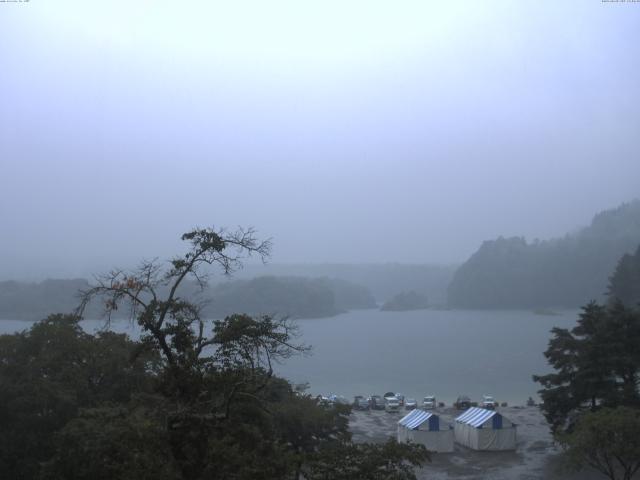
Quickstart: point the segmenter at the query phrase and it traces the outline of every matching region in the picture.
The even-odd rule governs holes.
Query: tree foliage
[[[398,446],[394,441],[384,446],[353,445],[348,429],[349,406],[324,407],[274,374],[275,363],[307,351],[307,346],[296,342],[296,327],[286,319],[233,314],[212,323],[203,319],[201,306],[180,296],[180,285],[190,280],[205,289],[210,266],[218,266],[224,274],[233,272],[247,255],[267,256],[271,244],[257,240],[252,229],[232,232],[197,229],[182,236],[189,245],[187,252],[164,265],[156,261],[144,262],[132,272],[116,270],[97,278],[95,285],[83,292],[77,316],[52,316],[23,334],[0,336],[0,474],[1,478],[160,479],[253,479],[348,478],[386,478],[411,479],[413,470],[429,459],[427,452],[416,447]],[[142,329],[139,343],[106,331],[93,336],[82,331],[77,320],[93,300],[102,302],[108,325],[113,313],[125,311]]]
[[[620,302],[628,307],[640,307],[640,244],[634,254],[625,254],[619,261],[613,274],[609,279],[608,293],[609,297]]]
[[[133,395],[152,391],[159,358],[154,352],[140,352],[138,346],[123,335],[106,332],[90,335],[82,331],[75,316],[65,315],[52,315],[23,333],[0,336],[0,478],[35,478],[39,469],[39,464],[53,456],[56,433],[79,414],[82,409],[96,407],[106,402],[127,404]]]
[[[177,480],[181,478],[176,463],[171,460],[171,452],[161,417],[156,417],[157,411],[147,405],[136,406],[105,406],[83,410],[66,424],[55,436],[55,455],[44,463],[41,475],[43,479],[71,478],[80,480],[143,479],[166,480]]]
[[[545,355],[556,372],[533,378],[542,384],[543,410],[557,438],[566,449],[566,457],[572,467],[579,468],[588,465],[614,480],[630,480],[640,467],[640,394],[638,390],[640,375],[640,310],[622,302],[621,298],[630,299],[623,295],[633,291],[634,276],[629,274],[635,259],[624,255],[611,279],[609,302],[603,306],[593,302],[584,307],[576,326],[571,330],[555,328]]]
[[[399,444],[392,439],[383,444],[360,444],[332,442],[322,446],[314,462],[310,463],[304,473],[305,478],[312,480],[416,480],[414,469],[429,460],[429,454],[423,445],[408,443]]]
[[[584,411],[595,411],[599,406],[640,405],[640,398],[637,387],[640,370],[640,312],[616,302],[604,307],[593,302],[584,307],[577,324],[573,329],[554,328],[545,355],[555,372],[533,378],[544,387],[540,392],[543,402],[543,409],[554,430],[571,427],[572,419]]]
[[[595,412],[586,414],[578,420],[573,433],[558,436],[566,451],[566,456],[570,466],[580,470],[585,464],[597,470],[612,480],[631,480],[633,476],[640,468],[640,410],[626,407],[605,408]]]

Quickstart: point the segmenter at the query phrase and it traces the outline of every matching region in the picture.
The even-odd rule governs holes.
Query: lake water
[[[554,326],[571,327],[576,323],[578,311],[563,311],[559,316],[544,316],[525,311],[504,311],[426,310],[406,312],[385,312],[374,310],[360,310],[326,319],[299,320],[303,341],[313,345],[313,355],[307,358],[297,358],[280,367],[280,372],[294,382],[309,381],[313,393],[336,393],[344,396],[382,394],[388,391],[401,392],[407,396],[419,399],[431,393],[449,404],[460,394],[466,394],[476,401],[484,394],[492,394],[498,400],[522,405],[530,395],[536,399],[539,386],[531,380],[532,374],[548,373],[550,369],[543,354]]]
[[[425,310],[406,312],[385,312],[374,310],[357,310],[330,318],[298,320],[302,342],[313,346],[312,354],[305,357],[295,357],[277,368],[278,373],[296,383],[309,382],[313,394],[338,394],[343,396],[382,394],[388,391],[403,392],[406,396],[420,399],[429,393],[450,404],[460,394],[465,394],[478,401],[482,394],[491,394],[499,401],[522,405],[529,396],[536,398],[539,385],[531,381],[531,375],[551,371],[543,355],[549,341],[551,328],[555,326],[569,328],[575,325],[579,311],[563,311],[561,315],[545,316],[526,311]],[[28,328],[29,322],[0,320],[0,333],[10,333]],[[125,322],[113,322],[112,329],[138,337],[137,328]],[[85,329],[91,333],[103,325],[102,321],[90,320],[83,323]]]

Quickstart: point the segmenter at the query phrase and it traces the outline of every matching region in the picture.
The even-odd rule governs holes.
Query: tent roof
[[[418,409],[415,409],[398,421],[398,424],[402,425],[410,429],[413,429],[418,427],[427,421],[434,415],[433,413]]]
[[[467,424],[477,428],[484,424],[486,421],[496,415],[500,415],[495,411],[476,407],[472,407],[462,414],[455,419],[458,422]]]

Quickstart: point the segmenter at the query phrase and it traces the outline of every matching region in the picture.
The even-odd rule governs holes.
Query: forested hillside
[[[89,287],[88,281],[84,279],[51,279],[36,283],[28,283],[12,281],[0,282],[0,319],[31,320],[40,320],[55,312],[72,312],[78,305],[79,301],[78,292]],[[98,315],[99,310],[94,307],[88,314],[94,313]]]
[[[634,252],[640,243],[640,200],[636,200],[597,214],[590,225],[574,234],[569,234],[562,238],[529,243],[523,237],[503,238],[484,242],[478,251],[457,270],[448,289],[448,301],[451,306],[465,308],[527,308],[553,306],[562,307],[577,307],[591,300],[601,300],[606,292],[608,279],[623,254]]]
[[[324,278],[311,279],[300,277],[278,277],[270,276],[247,280],[225,281],[212,285],[203,291],[194,283],[185,283],[180,290],[180,294],[186,298],[200,303],[203,315],[209,318],[222,318],[232,313],[241,312],[251,314],[271,314],[303,318],[326,317],[351,309],[376,308],[375,300],[367,288],[344,280]],[[78,292],[89,288],[89,283],[83,279],[73,280],[48,280],[38,283],[0,282],[0,319],[39,320],[54,312],[73,312],[79,302]],[[85,318],[97,318],[100,314],[99,306],[93,305],[85,314]],[[115,311],[114,317],[128,313]]]
[[[234,277],[240,279],[247,279],[264,275],[279,276],[294,276],[301,277],[341,279],[366,287],[372,294],[378,302],[382,303],[403,292],[412,291],[427,297],[433,305],[442,305],[446,303],[447,288],[458,265],[382,263],[362,264],[284,264],[270,263],[266,265],[258,264],[248,265],[241,271],[236,273]]]
[[[326,278],[312,279],[301,277],[285,277],[265,276],[245,281],[241,280],[216,284],[209,292],[212,300],[204,309],[204,315],[213,318],[222,318],[236,312],[252,314],[269,314],[289,316],[296,318],[310,318],[331,316],[349,309],[375,308],[376,304],[370,292],[364,287],[342,280],[335,280]]]

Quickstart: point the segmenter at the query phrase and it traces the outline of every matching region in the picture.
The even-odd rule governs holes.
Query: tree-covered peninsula
[[[405,311],[425,309],[429,307],[429,303],[427,297],[414,291],[407,292],[402,292],[396,295],[383,304],[380,309],[383,311]]]
[[[559,307],[576,308],[592,300],[602,300],[607,290],[607,279],[622,255],[634,252],[640,243],[640,200],[636,200],[600,213],[593,218],[591,225],[575,233],[551,240],[528,242],[523,237],[503,238],[484,242],[481,246],[456,272],[448,288],[448,301],[451,306],[461,308],[526,308]]]

